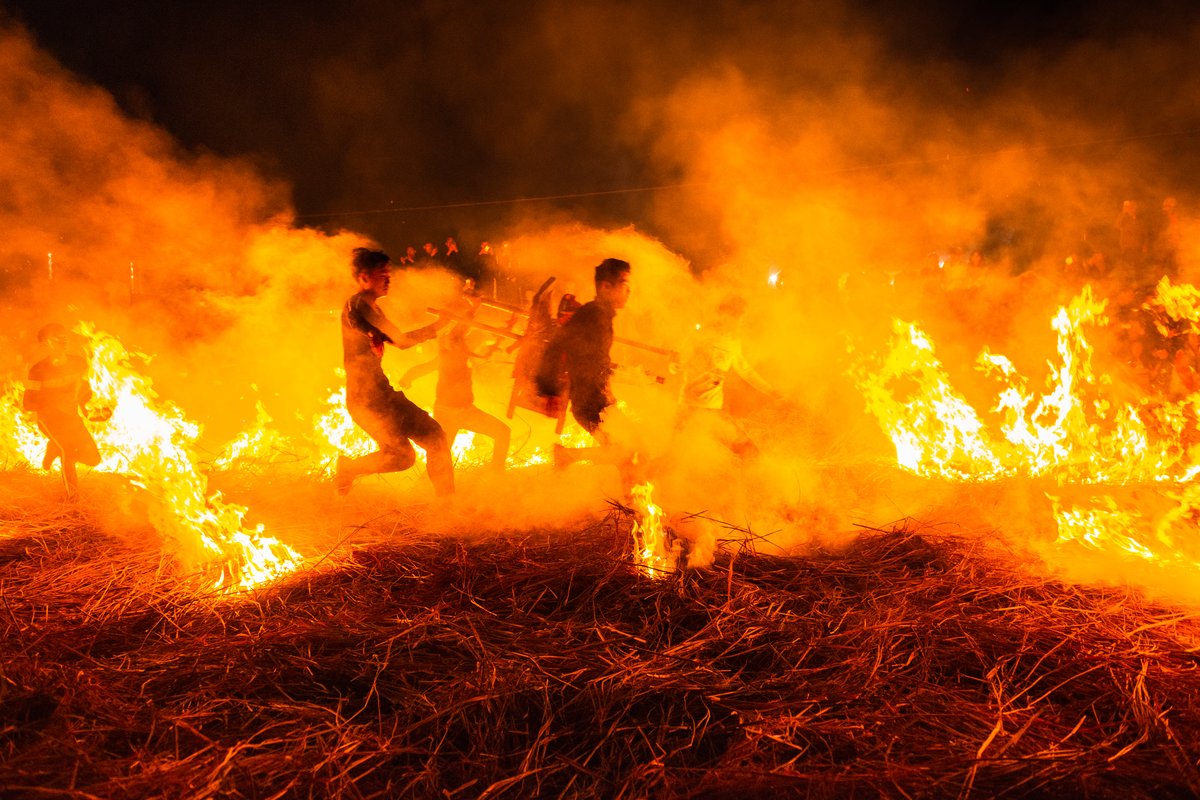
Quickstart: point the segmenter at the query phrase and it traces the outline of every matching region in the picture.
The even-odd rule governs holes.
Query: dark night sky
[[[1065,0],[1033,4],[940,1],[906,5],[874,0],[847,5],[776,2],[577,3],[360,0],[165,4],[158,1],[0,0],[47,50],[70,69],[109,89],[128,113],[162,125],[187,148],[256,160],[267,174],[290,183],[300,215],[585,192],[670,183],[681,176],[646,156],[645,139],[620,133],[615,123],[628,105],[627,91],[663,92],[706,59],[726,58],[742,65],[749,75],[786,81],[772,58],[810,45],[810,35],[824,25],[871,36],[885,57],[905,69],[949,71],[976,92],[944,98],[964,115],[1004,81],[1013,64],[1067,49],[1085,40],[1103,43],[1133,36],[1166,37],[1196,21],[1195,5],[1167,0],[1142,3]],[[612,223],[639,218],[646,196],[631,194],[558,202],[566,212]],[[449,218],[468,225],[473,213],[460,210],[342,218],[304,217],[311,222],[342,219],[387,235],[402,220],[416,228]],[[506,206],[478,208],[473,219],[498,218]]]

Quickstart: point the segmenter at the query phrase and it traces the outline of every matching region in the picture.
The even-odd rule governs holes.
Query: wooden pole
[[[646,344],[623,337],[615,337],[613,342],[676,359],[680,358],[679,353],[673,350]],[[483,299],[480,305],[522,316],[529,317],[529,311],[504,303]]]

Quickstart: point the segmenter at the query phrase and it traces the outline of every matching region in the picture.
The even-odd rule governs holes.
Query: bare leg
[[[507,457],[511,442],[511,430],[505,425],[502,433],[498,432],[494,438],[494,450],[491,465],[494,470],[498,472],[502,471],[506,468]]]
[[[493,451],[490,468],[501,471],[505,468],[507,456],[511,441],[511,431],[506,423],[474,406],[462,407],[443,407],[435,409],[435,419],[442,424],[448,440],[452,442],[458,430],[465,430],[485,436],[493,441]]]
[[[47,444],[44,456],[42,462],[42,470],[50,470],[55,462],[60,456],[61,452],[57,444],[51,439]]]
[[[506,465],[507,457],[511,442],[511,431],[508,425],[498,418],[480,411],[478,417],[473,420],[476,432],[487,436],[493,440],[493,453],[490,466],[493,470],[503,471]]]
[[[410,444],[405,439],[404,446],[383,448],[367,455],[355,458],[338,457],[335,479],[335,487],[339,494],[348,493],[355,479],[363,475],[403,471],[411,467],[415,461],[415,452]]]
[[[428,471],[436,493],[440,496],[454,495],[453,463],[449,445],[442,428],[434,419],[398,391],[372,408],[349,406],[348,410],[357,424],[382,446],[378,452],[355,459],[339,459],[338,474],[335,483],[339,493],[346,493],[355,477],[365,474],[388,471],[399,471],[411,467],[416,458],[411,442],[419,444],[426,452]]]
[[[75,499],[78,494],[78,482],[76,464],[73,459],[64,455],[62,462],[62,473],[66,489],[68,499]]]
[[[450,447],[444,432],[439,426],[436,431],[428,431],[412,439],[426,451],[427,467],[430,479],[434,486],[435,494],[441,497],[451,496],[455,493],[454,478],[454,467]]]
[[[49,471],[55,462],[62,454],[62,449],[56,440],[56,436],[52,433],[45,420],[39,416],[38,423],[39,430],[48,440],[42,462],[42,469]]]

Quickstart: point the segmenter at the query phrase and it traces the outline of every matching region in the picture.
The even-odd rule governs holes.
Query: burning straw
[[[381,540],[333,556],[320,567],[234,601],[183,588],[157,554],[108,540],[82,515],[24,504],[3,504],[0,715],[0,790],[69,797],[190,796],[708,797],[791,792],[815,796],[886,795],[1191,797],[1199,791],[1200,681],[1194,666],[1200,634],[1194,615],[1146,603],[1123,590],[1078,588],[1033,576],[990,543],[920,528],[865,532],[850,548],[789,557],[720,552],[714,568],[650,581],[629,560],[631,517],[621,511],[579,527],[502,536],[429,537],[422,519],[380,519]]]

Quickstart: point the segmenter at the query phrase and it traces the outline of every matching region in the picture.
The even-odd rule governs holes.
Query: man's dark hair
[[[603,282],[614,284],[618,283],[622,275],[627,274],[631,272],[631,265],[626,261],[614,258],[606,258],[595,268],[594,281],[597,286]]]
[[[353,275],[357,276],[387,265],[391,260],[387,254],[379,250],[374,250],[364,247],[358,247],[353,250],[352,263]]]
[[[69,335],[66,327],[59,323],[55,322],[51,322],[44,325],[38,330],[36,338],[39,343],[43,343],[52,338]]]

